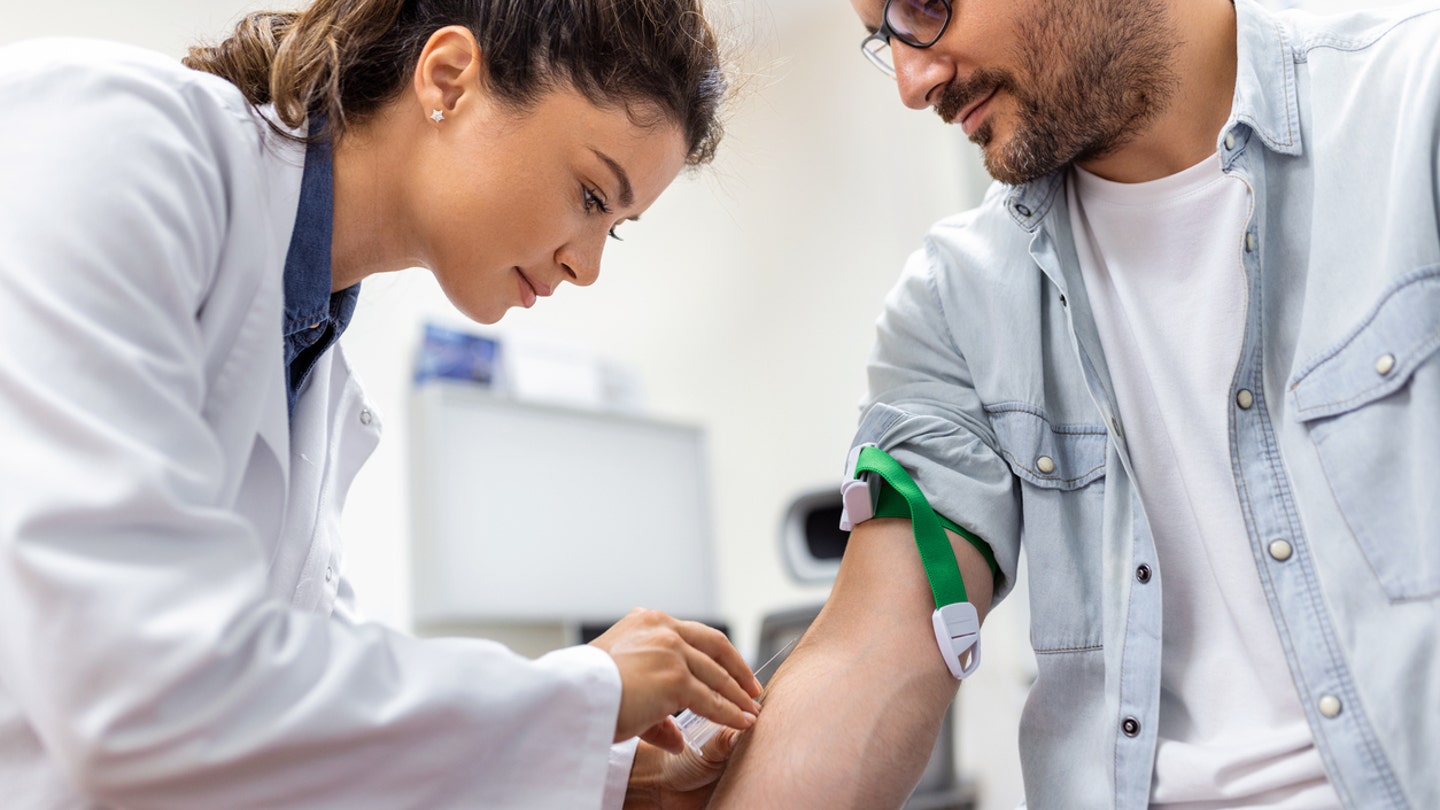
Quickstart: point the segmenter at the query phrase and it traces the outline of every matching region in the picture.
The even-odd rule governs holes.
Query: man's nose
[[[953,80],[955,75],[955,65],[953,59],[937,48],[915,48],[895,39],[891,42],[891,52],[897,86],[903,103],[911,109],[922,110],[932,106],[938,100],[939,92]]]

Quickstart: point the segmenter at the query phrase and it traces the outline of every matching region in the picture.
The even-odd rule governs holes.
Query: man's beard
[[[981,69],[945,88],[934,109],[949,124],[970,104],[996,91],[1015,101],[1016,118],[1010,140],[996,144],[992,115],[969,138],[983,148],[986,170],[996,179],[1013,186],[1041,177],[1071,163],[1105,156],[1124,146],[1167,107],[1179,82],[1171,63],[1177,40],[1160,0],[1133,0],[1121,4],[1100,0],[1046,0],[1040,4],[1039,16],[1026,21],[1014,51],[1024,79],[1007,70]]]

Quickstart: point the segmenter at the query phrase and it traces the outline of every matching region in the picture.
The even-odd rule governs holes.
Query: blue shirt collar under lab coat
[[[360,287],[358,283],[344,290],[332,293],[331,251],[334,199],[332,155],[328,142],[314,142],[307,146],[297,214],[284,268],[284,288],[285,310],[283,327],[289,412],[293,415],[299,393],[319,357],[336,342],[353,317]]]

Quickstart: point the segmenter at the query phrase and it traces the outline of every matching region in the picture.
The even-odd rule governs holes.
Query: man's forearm
[[[936,740],[945,711],[959,683],[951,676],[936,647],[930,619],[934,603],[912,539],[909,521],[879,518],[860,525],[853,534],[830,600],[789,659],[770,681],[759,722],[746,733],[712,801],[711,808],[867,808],[899,807],[919,780]],[[972,600],[983,617],[990,604],[992,585],[987,563],[963,538],[951,537]]]

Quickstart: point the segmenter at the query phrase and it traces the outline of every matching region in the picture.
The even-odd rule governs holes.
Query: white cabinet
[[[698,427],[512,400],[471,385],[429,381],[416,391],[412,404],[412,597],[416,629],[501,624],[550,623],[611,623],[637,605],[660,609],[682,618],[711,620],[717,615],[705,435]]]

